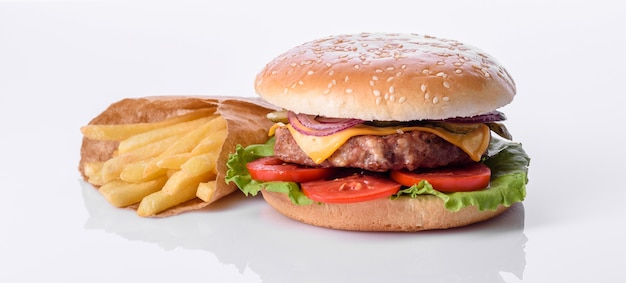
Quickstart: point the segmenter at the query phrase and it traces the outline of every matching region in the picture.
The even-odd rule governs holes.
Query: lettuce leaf
[[[225,179],[227,183],[234,182],[246,196],[251,195],[256,196],[263,187],[269,191],[287,193],[293,203],[300,205],[309,205],[314,202],[304,195],[297,183],[289,182],[263,182],[252,179],[246,167],[247,163],[263,157],[273,156],[274,152],[273,150],[275,141],[273,137],[264,144],[257,144],[246,147],[239,145],[236,146],[235,153],[230,154],[227,164],[228,170]]]
[[[499,205],[510,206],[514,203],[524,201],[526,194],[527,175],[530,159],[524,150],[521,144],[498,138],[492,137],[486,156],[482,161],[493,171],[489,187],[483,190],[470,192],[444,193],[435,190],[427,181],[423,181],[413,186],[401,189],[392,199],[400,197],[408,197],[415,198],[421,195],[433,195],[442,199],[446,208],[451,211],[457,211],[468,206],[475,206],[480,210],[495,210]],[[245,165],[249,162],[265,156],[272,156],[275,141],[273,138],[264,144],[251,145],[247,147],[237,146],[235,153],[231,154],[227,164],[229,169],[226,176],[226,183],[234,182],[245,195],[257,195],[262,188],[270,191],[287,193],[294,204],[308,205],[315,203],[303,194],[297,183],[287,182],[264,182],[253,180],[250,176]]]
[[[469,192],[443,193],[436,190],[427,182],[423,181],[411,187],[400,190],[393,198],[396,198],[404,195],[414,198],[420,195],[428,194],[437,196],[443,200],[446,208],[451,211],[457,211],[466,206],[475,206],[480,210],[495,210],[499,205],[510,206],[514,203],[523,201],[526,195],[527,173],[530,159],[523,149],[521,144],[493,137],[483,162],[493,171],[489,187],[483,190]]]

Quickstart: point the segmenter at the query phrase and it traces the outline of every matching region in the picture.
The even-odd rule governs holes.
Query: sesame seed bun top
[[[514,97],[516,88],[513,80],[504,68],[491,56],[476,48],[457,41],[413,34],[394,34],[363,33],[359,34],[332,36],[305,43],[289,50],[268,63],[256,77],[255,89],[260,96],[274,105],[296,112],[330,117],[357,118],[365,120],[402,121],[472,116],[490,112],[510,103]]]

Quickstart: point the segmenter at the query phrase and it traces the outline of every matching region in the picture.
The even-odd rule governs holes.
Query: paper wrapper
[[[227,122],[227,136],[224,144],[221,149],[217,162],[217,182],[216,191],[210,201],[206,202],[196,198],[159,213],[154,217],[162,217],[174,215],[187,211],[200,209],[237,190],[236,184],[226,184],[224,178],[227,170],[226,163],[230,153],[234,152],[236,145],[240,144],[244,146],[266,142],[268,129],[274,124],[264,116],[269,112],[276,110],[272,106],[256,98],[230,97],[208,97],[156,96],[151,97],[123,99],[111,105],[99,115],[89,122],[89,124],[122,124],[154,122],[181,115],[192,110],[204,108],[214,108]],[[81,157],[78,168],[85,181],[87,181],[84,170],[84,162],[105,161],[111,158],[119,143],[114,141],[100,141],[83,138],[81,150]],[[139,204],[127,207],[136,210]]]

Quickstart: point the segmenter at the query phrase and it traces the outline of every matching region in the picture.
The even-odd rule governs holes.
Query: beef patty
[[[460,165],[475,162],[464,151],[434,134],[428,132],[414,131],[383,136],[373,136],[369,135],[352,137],[325,161],[317,165],[297,144],[287,128],[277,128],[275,133],[276,141],[274,149],[274,155],[283,161],[311,166],[330,167],[350,167],[381,172],[402,169],[414,170],[420,168],[433,168],[450,165]]]

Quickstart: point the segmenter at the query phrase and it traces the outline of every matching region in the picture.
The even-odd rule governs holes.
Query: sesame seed
[[[359,68],[360,70],[360,65],[356,64],[355,66],[354,64],[354,69],[358,70]]]
[[[437,104],[439,102],[439,98],[438,97],[434,97],[432,101],[434,103],[432,104]]]
[[[398,103],[404,103],[406,101],[406,97],[402,96],[404,97],[400,97],[398,101]]]
[[[485,71],[484,74],[485,77],[489,78],[490,76],[490,74],[489,73]]]
[[[299,80],[298,83],[298,85],[302,85],[305,83],[301,80]]]
[[[445,82],[444,80],[443,85],[445,88],[450,88],[450,84],[446,81]]]
[[[387,71],[392,71],[396,69],[392,66],[386,68]]]
[[[423,93],[425,93],[427,89],[427,88],[426,84],[421,84],[420,88]]]
[[[322,93],[326,94],[329,94],[330,93],[330,89],[329,88],[323,91],[325,92]]]
[[[402,74],[402,72],[397,72],[396,75],[396,77],[400,77]]]
[[[289,91],[288,88],[284,88],[283,92],[284,94],[288,94]]]
[[[377,105],[380,105],[382,102],[382,97],[377,97],[375,101]]]
[[[369,85],[373,87],[374,85],[375,87],[375,82],[371,80],[369,81]]]
[[[393,81],[395,77],[390,77],[385,81],[389,82]]]
[[[344,81],[344,82],[348,82],[349,80],[349,76],[345,76]]]
[[[345,92],[349,94],[352,93],[353,93],[353,89],[349,88],[345,89]]]
[[[274,71],[271,72],[271,75],[276,75],[278,72],[274,70]]]
[[[313,75],[315,72],[311,70],[310,69],[307,73],[307,75]]]
[[[378,76],[374,76],[376,75],[372,76],[372,80],[377,81],[379,79]]]
[[[382,93],[378,90],[373,90],[373,94],[374,96],[379,97],[381,94]]]
[[[462,70],[460,69],[456,69],[455,72],[457,74],[461,74],[462,72]]]
[[[331,67],[333,65],[331,63],[327,63],[325,64],[327,67]]]
[[[291,67],[295,67],[298,65],[295,63],[291,63],[290,65]]]
[[[401,67],[402,70],[404,70],[408,67],[407,66],[406,64],[402,64]]]
[[[430,95],[429,93],[425,93],[424,96],[424,97],[427,101],[428,99],[429,101]]]
[[[394,102],[395,102],[395,96],[391,95],[389,97],[389,101]]]
[[[328,73],[329,76],[333,76],[335,72],[334,70],[330,70]]]
[[[376,68],[375,73],[383,73],[383,70],[379,69],[377,69]]]
[[[328,83],[327,88],[329,89],[333,87],[333,83],[331,82],[332,83]]]
[[[449,97],[446,96],[441,99],[445,102],[448,102],[450,100]]]

